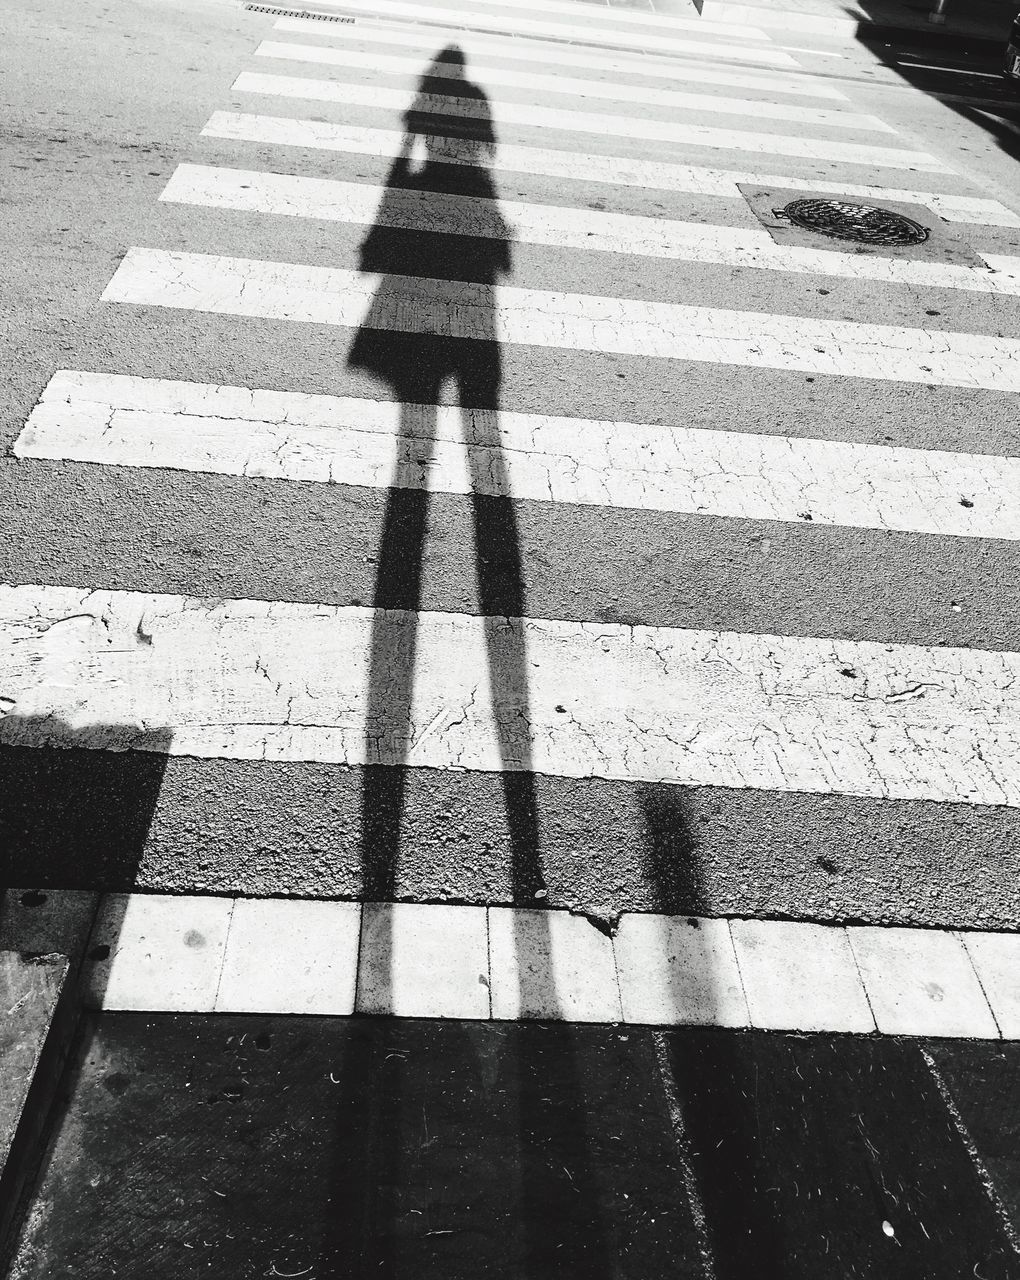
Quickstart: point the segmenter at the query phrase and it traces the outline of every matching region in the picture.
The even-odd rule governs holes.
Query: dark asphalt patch
[[[522,587],[529,617],[1014,651],[1020,648],[1020,542],[846,528],[805,519],[796,523],[529,501],[515,503],[522,580],[501,581],[492,565],[485,567],[486,592],[500,614],[517,614]],[[0,553],[0,581],[216,597],[346,605],[372,603],[388,490],[148,469],[28,460],[0,465],[0,508],[15,516]],[[420,608],[458,613],[480,614],[475,530],[471,497],[439,493],[431,497]],[[390,607],[419,607],[412,587],[420,549],[407,536],[405,579],[388,582]]]
[[[539,856],[551,906],[573,908],[606,920],[624,911],[938,926],[944,928],[1013,929],[1020,910],[1016,871],[1020,810],[984,807],[546,777],[534,777]],[[326,764],[192,759],[177,756],[0,746],[0,790],[7,797],[3,830],[10,883],[39,887],[358,899],[374,871],[365,867],[361,809],[367,770]],[[392,872],[395,899],[503,905],[513,902],[513,843],[500,774],[410,768],[403,790],[402,844]],[[375,786],[379,824],[389,827],[396,789]]]

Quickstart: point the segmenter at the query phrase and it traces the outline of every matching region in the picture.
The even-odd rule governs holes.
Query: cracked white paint
[[[748,131],[677,121],[667,121],[515,103],[500,102],[489,105],[465,96],[414,93],[372,85],[349,85],[333,81],[243,71],[231,87],[236,92],[327,102],[403,113],[412,108],[418,113],[466,119],[491,120],[498,136],[509,125],[540,128],[618,138],[647,140],[661,143],[731,150],[934,172],[947,172],[947,165],[929,153],[839,140]],[[752,115],[756,104],[748,104]]]
[[[477,63],[473,59],[467,66],[467,78],[490,92],[492,86],[526,90],[539,102],[551,93],[686,111],[787,121],[813,126],[862,130],[895,134],[895,129],[874,116],[845,110],[771,102],[767,100],[725,97],[717,93],[701,93],[657,86],[627,84],[619,80],[602,81],[583,79],[560,73],[547,75]],[[420,56],[385,55],[378,52],[264,40],[255,51],[255,56],[354,69],[404,79],[404,89],[413,91],[427,66],[429,78],[456,81],[464,79],[466,69],[457,63],[423,63]]]
[[[642,301],[448,281],[387,275],[385,288],[375,297],[381,278],[349,270],[140,248],[129,249],[102,296],[107,301],[357,328],[368,321],[378,329],[497,341],[504,343],[676,359],[747,367],[795,370],[813,374],[992,389],[1005,392],[1020,391],[1020,343],[1018,339]]]
[[[498,235],[509,222],[512,239],[528,243],[656,257],[671,260],[900,284],[922,288],[946,288],[1011,296],[1020,295],[1020,257],[981,255],[988,265],[980,267],[891,258],[776,243],[764,227],[741,228],[595,211],[587,209],[481,198],[414,189],[384,188],[374,185],[234,168],[183,164],[176,168],[160,198],[164,201],[289,216],[479,237]]]
[[[745,203],[737,184],[925,204],[947,222],[1020,228],[1020,217],[996,200],[834,181],[804,179],[760,172],[726,170],[569,151],[497,144],[493,154],[480,157],[476,144],[457,138],[430,136],[430,147],[436,158],[451,164],[476,165],[481,161],[494,171],[598,183],[735,199]],[[203,136],[250,142],[395,158],[400,152],[404,135],[395,131],[248,113],[216,111],[202,131]]]
[[[203,757],[397,763],[410,737],[414,766],[495,771],[525,767],[550,775],[1020,806],[1020,653],[530,619],[522,620],[243,600],[199,600],[175,596],[30,585],[0,587],[0,676],[0,741],[36,746],[68,744],[66,725],[89,747],[146,748],[151,730],[171,731],[170,753]],[[368,674],[373,639],[393,671],[377,721],[366,727]],[[524,665],[530,688],[497,690],[503,748],[496,733],[488,670],[490,658],[504,674]],[[403,658],[416,625],[418,654],[409,724],[400,718]],[[903,700],[897,694],[921,687],[924,695]]]
[[[503,61],[524,61],[529,68],[543,65],[609,73],[614,76],[638,75],[644,82],[659,80],[710,85],[846,102],[848,96],[835,86],[808,75],[708,67],[669,59],[656,60],[653,56],[516,38],[486,37],[473,32],[458,32],[456,42],[467,56],[470,76],[476,60],[493,57]],[[436,33],[404,25],[398,27],[358,26],[356,40],[359,45],[381,45],[432,58],[436,51]],[[349,48],[354,38],[349,30],[336,30],[320,25],[313,31],[305,19],[281,17],[274,24],[274,30],[316,37],[321,40],[337,39]],[[330,47],[314,44],[307,48]]]
[[[59,370],[46,387],[13,450],[19,456],[803,523],[807,514],[813,522],[954,536],[1020,539],[1020,459],[476,409],[465,420],[455,407],[436,407],[432,440],[402,429],[401,406],[394,402]],[[429,410],[415,405],[402,421],[422,426]]]
[[[615,48],[644,49],[653,46],[656,52],[694,54],[707,58],[722,57],[734,61],[798,69],[798,64],[789,54],[768,46],[765,34],[753,28],[655,16],[650,23],[633,23],[638,14],[630,12],[621,20],[622,10],[607,10],[584,15],[583,38],[586,45],[602,42]],[[556,22],[510,14],[505,11],[488,13],[429,4],[428,21],[522,37],[533,36],[577,41],[579,35],[578,14],[571,14],[572,21]],[[349,12],[364,14],[373,18],[421,21],[421,5],[411,0],[345,0],[342,8]],[[702,35],[761,42],[740,44],[696,38]]]

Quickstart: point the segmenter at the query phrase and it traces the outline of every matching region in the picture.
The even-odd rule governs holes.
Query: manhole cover
[[[788,203],[784,208],[772,210],[775,217],[787,219],[797,226],[828,236],[872,245],[899,246],[923,243],[929,236],[928,229],[901,214],[872,205],[860,203],[817,198],[801,198]]]

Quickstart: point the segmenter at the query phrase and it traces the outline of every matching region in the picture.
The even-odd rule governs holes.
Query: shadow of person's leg
[[[545,889],[539,856],[539,829],[533,779],[525,622],[525,594],[519,533],[499,431],[498,410],[500,359],[497,345],[485,343],[464,370],[460,380],[460,400],[471,482],[480,605],[485,621],[491,694],[500,748],[502,777],[512,852],[513,902],[532,906]]]
[[[424,479],[434,443],[436,408],[434,395],[431,403],[402,402],[394,468],[382,523],[372,604],[374,608],[366,706],[366,758],[361,801],[362,900],[368,903],[391,903],[395,897],[401,825],[406,780],[424,549],[429,497]],[[352,1026],[341,1072],[342,1084],[337,1101],[337,1166],[334,1182],[335,1214],[321,1261],[324,1280],[363,1274],[385,1279],[399,1272],[398,1205],[400,1190],[402,1102],[405,1092],[402,1058],[387,1053],[385,1025],[372,1021]],[[384,1007],[391,1001],[392,926],[385,910],[374,919],[372,939],[376,996]]]
[[[563,1015],[555,991],[552,942],[547,915],[515,915],[514,940],[518,970],[520,1019],[507,1036],[506,1065],[517,1106],[521,1219],[521,1276],[535,1278],[559,1274],[600,1280],[607,1275],[606,1232],[600,1193],[591,1160],[590,1121],[573,1028],[559,1023]],[[491,696],[498,734],[511,852],[512,900],[517,907],[544,907],[545,893],[532,756],[525,613],[525,586],[519,533],[497,415],[501,365],[496,343],[485,345],[460,378],[460,404],[471,479],[480,602],[486,628]],[[523,1020],[537,1016],[553,1025],[536,1027]]]
[[[388,492],[379,546],[372,606],[376,611],[372,631],[366,716],[366,765],[362,799],[361,832],[363,899],[383,903],[393,899],[407,765],[417,637],[417,613],[420,606],[424,544],[427,528],[429,493],[423,482],[433,446],[437,410],[435,404],[402,403],[393,480]]]

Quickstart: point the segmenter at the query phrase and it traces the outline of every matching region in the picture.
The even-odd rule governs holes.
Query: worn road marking
[[[998,73],[984,73],[964,68],[952,67],[899,60],[893,60],[895,65],[908,69],[927,69],[952,74],[962,75],[972,78],[989,78],[1001,82],[1003,77]]]
[[[525,18],[505,13],[474,12],[432,5],[424,12],[420,4],[389,0],[344,0],[344,10],[385,20],[393,18],[447,24],[469,28],[476,25],[490,32],[523,37],[533,36],[593,44],[707,58],[720,57],[733,61],[799,69],[797,62],[788,54],[765,43],[765,34],[755,29],[716,25],[711,30],[696,19],[689,21],[656,17],[650,25],[601,25],[593,20],[594,15],[586,11],[582,25],[575,13],[570,23]],[[612,20],[611,15],[620,16],[622,10],[607,10],[597,16]],[[759,43],[735,44],[724,42],[729,36]],[[702,33],[724,39],[708,40],[698,38]],[[627,20],[633,23],[634,13]]]
[[[814,374],[988,389],[1006,392],[1020,391],[1020,343],[1018,339],[662,303],[401,276],[378,277],[349,270],[140,248],[129,249],[103,294],[104,301],[356,328],[363,325],[385,330],[570,350],[584,350],[757,368],[794,370]]]
[[[236,91],[289,98],[329,102],[404,113],[413,107],[415,113],[480,121],[487,133],[494,126],[497,134],[507,125],[543,128],[621,138],[767,154],[933,172],[948,172],[947,165],[929,153],[843,141],[728,129],[720,127],[512,103],[485,104],[473,98],[432,94],[417,94],[371,85],[350,85],[324,80],[261,73],[242,72],[231,87]]]
[[[511,61],[522,60],[530,67],[544,65],[639,76],[643,81],[662,79],[672,82],[707,84],[754,90],[770,94],[783,94],[846,101],[848,96],[835,86],[806,75],[769,73],[755,70],[719,69],[652,57],[645,54],[605,51],[524,39],[510,40],[464,32],[457,35],[457,44],[471,60],[488,56]],[[282,17],[274,25],[274,31],[341,40],[345,44],[374,44],[398,48],[406,53],[413,50],[432,58],[437,50],[436,34],[409,27],[358,26],[356,35],[349,30],[312,29],[306,20]],[[317,44],[308,48],[329,47]]]
[[[558,74],[546,74],[471,64],[467,77],[487,90],[492,86],[524,89],[533,93],[536,101],[542,101],[549,93],[667,108],[674,110],[796,122],[813,126],[852,129],[896,134],[894,129],[873,115],[847,111],[684,91],[658,86],[630,85],[620,81],[594,81]],[[419,57],[385,55],[378,52],[268,41],[263,41],[255,51],[255,56],[343,67],[407,79],[413,91],[415,80],[427,71],[431,79],[464,80],[465,69],[458,63],[423,64]]]
[[[914,260],[888,258],[776,243],[765,228],[742,228],[594,211],[588,209],[480,198],[412,188],[406,189],[241,169],[179,164],[160,197],[164,201],[240,210],[473,237],[509,239],[527,243],[655,257],[688,262],[864,280],[926,288],[947,288],[1012,296],[1020,295],[1020,258],[997,255],[983,268]]]
[[[197,757],[321,761],[354,765],[403,763],[420,730],[442,716],[441,729],[422,737],[410,753],[412,765],[450,770],[527,771],[552,775],[1020,807],[1020,653],[738,633],[244,600],[198,600],[180,596],[31,585],[0,587],[0,739],[10,744],[146,749],[158,727],[162,751]],[[368,692],[373,652],[378,688]],[[416,639],[413,687],[407,669]]]
[[[17,456],[221,473],[382,488],[391,486],[465,494],[472,492],[530,500],[696,513],[714,516],[844,525],[944,535],[1020,540],[1020,459],[720,431],[479,410],[466,414],[445,405],[432,409],[432,435],[423,435],[430,410],[391,402],[60,370],[49,382],[13,449]]]
[[[995,200],[896,188],[795,178],[773,174],[714,169],[568,151],[497,144],[492,154],[480,155],[476,144],[459,138],[429,136],[430,152],[447,164],[483,165],[497,171],[720,197],[743,200],[738,184],[838,194],[927,205],[946,221],[1020,228],[1020,217]],[[404,137],[400,132],[286,117],[215,111],[201,133],[206,137],[371,155],[390,160],[399,155]]]

